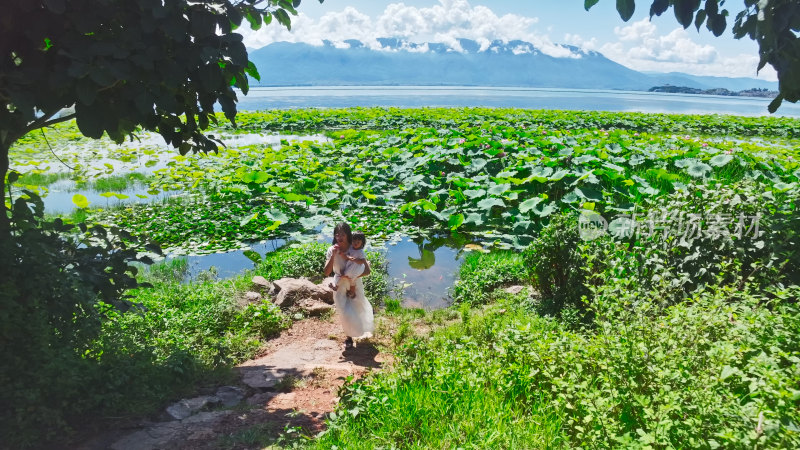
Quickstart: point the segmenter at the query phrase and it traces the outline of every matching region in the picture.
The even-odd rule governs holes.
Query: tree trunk
[[[10,238],[10,225],[9,210],[6,209],[5,205],[5,201],[7,194],[7,187],[5,181],[9,168],[9,154],[10,144],[7,144],[4,140],[0,139],[0,193],[2,193],[3,203],[2,213],[0,213],[0,240],[5,240]]]

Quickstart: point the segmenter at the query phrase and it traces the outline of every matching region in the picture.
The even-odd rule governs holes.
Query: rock
[[[260,292],[269,292],[272,288],[272,284],[262,276],[253,276],[252,281],[253,285],[252,290]]]
[[[278,393],[274,391],[270,392],[267,392],[254,395],[250,397],[246,400],[247,404],[252,405],[265,405],[271,401]]]
[[[242,382],[252,388],[257,389],[273,388],[283,377],[283,375],[277,371],[270,369],[266,369],[262,367],[248,367],[241,371],[242,378]]]
[[[150,450],[162,448],[166,448],[166,446],[170,441],[178,436],[181,431],[181,427],[178,422],[170,422],[166,424],[161,424],[142,430],[137,431],[125,436],[114,443],[109,447],[113,450]]]
[[[196,413],[210,403],[212,403],[218,399],[212,396],[202,396],[189,399],[183,399],[166,408],[166,413],[172,418],[176,420],[182,420]]]
[[[227,407],[231,407],[237,405],[244,398],[245,394],[244,390],[238,387],[232,386],[221,386],[216,392],[215,396],[223,406]]]
[[[258,292],[250,291],[243,293],[243,299],[248,303],[256,303],[261,301],[262,299],[262,295]]]
[[[292,278],[283,278],[273,283],[275,293],[274,303],[283,308],[288,308],[295,305],[299,300],[306,299],[316,300],[328,303],[333,303],[332,291],[328,288],[315,284],[307,279],[303,278],[298,279]]]
[[[188,436],[187,440],[200,440],[205,441],[215,438],[214,430],[205,429],[201,429]]]
[[[303,299],[296,304],[309,316],[318,316],[322,315],[327,312],[333,311],[334,307],[326,303],[320,301],[309,299]]]
[[[181,421],[181,424],[202,424],[205,426],[207,426],[217,422],[222,418],[230,414],[232,411],[209,411],[196,414]]]
[[[333,293],[334,295],[334,290],[330,288],[329,285],[333,284],[334,279],[333,277],[325,278],[319,286],[326,291],[326,296],[320,300],[328,304],[334,305]]]
[[[505,292],[513,295],[517,295],[525,289],[525,286],[517,285],[513,285],[515,286],[506,287]]]

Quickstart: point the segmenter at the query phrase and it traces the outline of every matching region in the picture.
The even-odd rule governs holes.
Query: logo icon
[[[608,227],[608,222],[602,216],[595,212],[587,210],[582,210],[578,220],[578,226],[580,238],[585,241],[590,241],[598,238],[606,234]]]

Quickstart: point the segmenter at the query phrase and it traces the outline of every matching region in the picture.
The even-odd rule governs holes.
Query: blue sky
[[[566,57],[569,53],[559,44],[569,44],[596,51],[621,64],[640,71],[681,72],[701,75],[756,77],[757,45],[750,39],[734,40],[728,28],[722,37],[716,38],[703,27],[699,33],[694,27],[684,30],[678,24],[671,10],[649,21],[649,2],[637,2],[638,9],[627,23],[619,18],[613,0],[602,0],[588,12],[583,9],[584,0],[413,0],[397,1],[375,0],[326,0],[322,5],[316,0],[304,0],[298,9],[300,15],[294,18],[291,33],[274,23],[256,32],[242,28],[247,47],[256,48],[278,41],[303,42],[321,46],[324,38],[346,48],[345,39],[358,39],[374,49],[380,49],[380,45],[375,39],[381,37],[399,37],[411,42],[443,42],[458,50],[457,38],[470,38],[486,44],[494,39],[507,40],[518,39],[531,42],[545,53]],[[762,79],[776,80],[774,71],[768,65],[757,77]],[[734,2],[731,17],[739,11],[740,4]]]

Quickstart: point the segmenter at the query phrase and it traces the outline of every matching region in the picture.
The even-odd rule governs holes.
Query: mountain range
[[[562,57],[548,56],[531,43],[518,40],[505,42],[496,40],[483,49],[477,41],[462,38],[452,45],[441,43],[414,43],[394,38],[378,39],[381,49],[370,48],[357,40],[349,40],[336,44],[326,40],[319,46],[302,43],[277,42],[255,50],[249,49],[249,57],[257,67],[261,77],[260,81],[253,80],[252,86],[340,86],[344,85],[399,86],[478,86],[646,90],[654,86],[674,85],[700,89],[724,88],[735,91],[757,88],[777,90],[778,83],[749,78],[736,78],[697,76],[680,73],[644,73],[630,69],[607,58],[599,52],[583,50],[575,46],[562,45]]]

